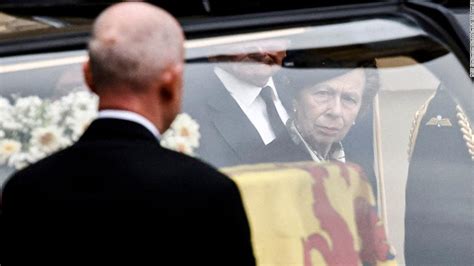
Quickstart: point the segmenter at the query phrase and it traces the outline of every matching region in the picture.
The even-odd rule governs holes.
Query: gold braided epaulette
[[[428,105],[435,95],[435,93],[428,98],[428,99],[416,112],[413,119],[409,135],[409,140],[407,154],[408,152],[408,161],[410,161],[415,144],[418,133],[419,127],[421,120],[426,112]]]
[[[465,113],[459,105],[456,106],[456,107],[458,122],[464,140],[465,140],[468,151],[471,157],[471,160],[474,161],[474,136],[472,128],[467,117]]]

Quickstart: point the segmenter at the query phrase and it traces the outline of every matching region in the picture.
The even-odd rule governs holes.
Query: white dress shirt
[[[153,123],[143,116],[137,113],[129,111],[112,109],[104,109],[106,110],[101,110],[99,111],[97,119],[108,118],[125,120],[137,123],[145,127],[146,128],[159,140],[160,136],[160,133]]]
[[[263,99],[259,95],[262,89],[262,88],[239,79],[233,75],[220,68],[216,67],[214,71],[226,88],[256,129],[265,145],[269,143],[275,139],[275,134],[270,124],[265,103]],[[270,78],[265,86],[271,86],[273,93],[273,100],[281,121],[285,124],[289,117],[279,98],[272,78]]]

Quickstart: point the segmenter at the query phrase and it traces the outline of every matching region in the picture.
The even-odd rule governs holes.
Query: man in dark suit
[[[272,39],[226,45],[218,48],[217,55],[210,58],[210,63],[202,70],[199,65],[189,67],[188,72],[191,78],[188,83],[187,94],[189,101],[185,101],[184,108],[200,123],[201,139],[200,147],[197,152],[200,157],[217,166],[229,166],[247,163],[255,163],[255,151],[262,149],[276,138],[284,129],[288,116],[286,103],[283,99],[287,96],[286,85],[283,77],[277,75],[285,58],[288,41],[283,39]]]
[[[99,118],[94,121],[76,144],[17,173],[5,185],[2,198],[4,224],[2,230],[7,235],[2,240],[5,257],[1,265],[22,264],[28,259],[34,259],[37,263],[70,265],[86,258],[88,265],[92,260],[105,259],[109,265],[112,261],[134,259],[133,265],[142,260],[159,265],[255,265],[248,222],[237,186],[228,178],[211,167],[197,160],[161,147],[159,143],[160,134],[168,128],[180,109],[183,61],[183,34],[178,22],[164,11],[145,3],[122,3],[110,7],[99,16],[94,25],[92,38],[89,44],[89,61],[83,65],[87,84],[99,97]]]

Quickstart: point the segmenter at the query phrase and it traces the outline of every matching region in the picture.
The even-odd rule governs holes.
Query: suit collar
[[[134,122],[139,124],[145,127],[146,128],[158,139],[160,138],[160,133],[153,123],[150,121],[145,117],[137,113],[125,110],[110,109],[106,109],[104,110],[100,110],[98,116],[99,119],[105,118],[120,119]]]
[[[224,85],[220,79],[214,74],[212,74],[214,81],[210,83],[212,87],[214,84],[216,87],[212,89],[212,93],[208,96],[207,104],[214,109],[219,112],[224,112],[224,113],[237,111],[241,112],[240,108],[226,89]]]
[[[216,81],[212,83],[216,86],[207,101],[208,106],[211,110],[209,113],[210,119],[215,127],[243,163],[249,161],[249,156],[253,154],[255,148],[265,146],[258,132],[253,126],[251,122],[243,112],[235,101],[214,73],[213,77]]]
[[[159,145],[159,141],[147,128],[142,125],[138,123],[121,119],[107,118],[101,118],[93,121],[87,129],[79,140],[80,141],[108,140],[124,140],[128,141],[132,140],[138,140],[147,141],[151,143],[155,143]]]

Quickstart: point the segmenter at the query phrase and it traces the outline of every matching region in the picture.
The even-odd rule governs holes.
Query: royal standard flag
[[[364,176],[360,167],[351,164],[333,163],[318,164],[313,162],[304,162],[300,163],[287,163],[248,165],[221,169],[237,183],[240,189],[250,224],[254,251],[258,264],[263,266],[280,265],[290,266],[295,265],[346,265],[397,265],[385,235],[384,227],[378,217],[374,199],[369,181]]]

